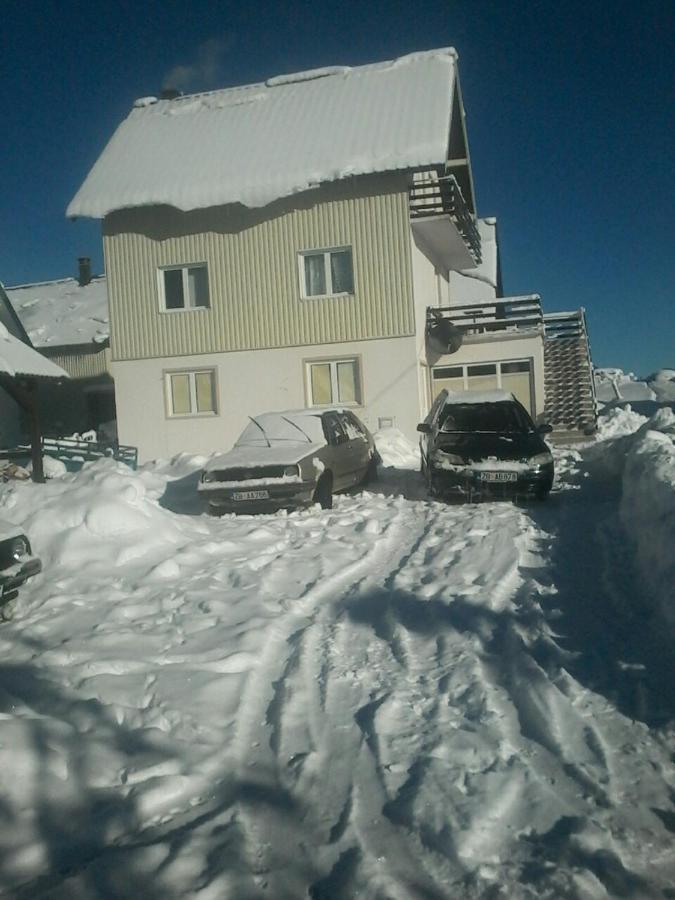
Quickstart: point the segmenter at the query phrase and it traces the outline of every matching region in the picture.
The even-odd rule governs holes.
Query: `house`
[[[106,280],[105,276],[92,276],[90,259],[82,256],[78,261],[78,276],[44,282],[7,287],[6,291],[14,311],[35,348],[44,356],[69,373],[71,379],[57,386],[45,386],[41,392],[40,409],[44,433],[61,436],[98,428],[102,424],[115,419],[114,386],[110,372],[109,324]]]
[[[20,439],[22,431],[22,426],[20,409],[13,397],[0,385],[0,448],[15,445]],[[7,338],[11,337],[30,346],[30,341],[7,296],[4,286],[0,283],[0,334]],[[0,358],[0,371],[6,375],[10,374],[11,370],[8,362],[4,364]]]
[[[41,434],[38,400],[40,391],[51,382],[62,382],[68,378],[67,373],[58,366],[35,351],[9,301],[4,287],[0,283],[0,464],[9,458],[3,455],[2,449],[11,448],[28,432],[30,439],[30,451],[34,480],[43,481]]]
[[[120,440],[139,446],[141,460],[180,452],[206,452],[229,446],[252,415],[267,410],[340,403],[355,408],[372,430],[394,424],[410,437],[441,387],[483,390],[494,386],[513,390],[537,418],[546,412],[546,329],[539,296],[502,297],[496,220],[477,217],[470,154],[455,50],[442,48],[367,66],[326,68],[271,78],[267,82],[194,95],[142,98],[120,125],[69,206],[67,216],[101,218],[110,308],[111,348]],[[580,315],[570,313],[569,332],[559,327],[554,340],[576,346],[583,337],[570,335]]]

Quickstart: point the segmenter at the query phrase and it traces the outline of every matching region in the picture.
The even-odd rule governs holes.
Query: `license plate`
[[[247,491],[238,491],[233,493],[232,497],[234,501],[257,500],[269,499],[269,492],[266,490],[249,490]]]
[[[512,482],[517,480],[517,473],[507,471],[501,472],[479,472],[479,480],[490,482]]]

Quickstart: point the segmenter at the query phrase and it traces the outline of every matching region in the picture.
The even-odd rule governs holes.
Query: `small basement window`
[[[165,384],[168,417],[200,416],[213,415],[217,414],[215,369],[204,370],[184,370],[165,373]]]
[[[304,251],[299,254],[299,272],[302,297],[307,298],[354,293],[354,286],[352,260],[352,252],[350,247],[333,249],[310,251]]]
[[[173,311],[204,308],[209,308],[209,281],[206,263],[186,266],[176,266],[161,268],[158,273],[160,304],[161,309],[165,311]]]
[[[309,406],[351,405],[356,406],[362,404],[362,390],[360,366],[359,358],[346,358],[315,361],[306,363],[307,391]]]

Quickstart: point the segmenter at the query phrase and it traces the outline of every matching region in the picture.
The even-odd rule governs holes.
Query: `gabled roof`
[[[44,378],[68,378],[69,376],[66,372],[9,332],[5,325],[0,322],[0,375],[37,377]]]
[[[40,349],[54,347],[105,343],[109,337],[109,327],[106,280],[105,276],[94,277],[87,286],[81,286],[76,278],[70,278],[5,288],[13,308],[34,346]]]
[[[166,204],[184,211],[231,203],[257,207],[328,182],[354,175],[443,165],[447,158],[456,76],[456,52],[450,48],[411,54],[389,62],[356,67],[333,67],[272,78],[263,83],[165,100],[146,98],[137,102],[127,118],[121,123],[68,208],[67,215],[100,218],[121,208]]]

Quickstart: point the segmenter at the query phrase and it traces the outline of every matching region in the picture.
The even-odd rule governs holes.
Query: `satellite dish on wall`
[[[426,334],[429,347],[438,353],[443,355],[450,354],[457,352],[462,345],[463,339],[463,334],[451,321],[443,317],[432,309],[429,310],[430,318],[427,324]]]

